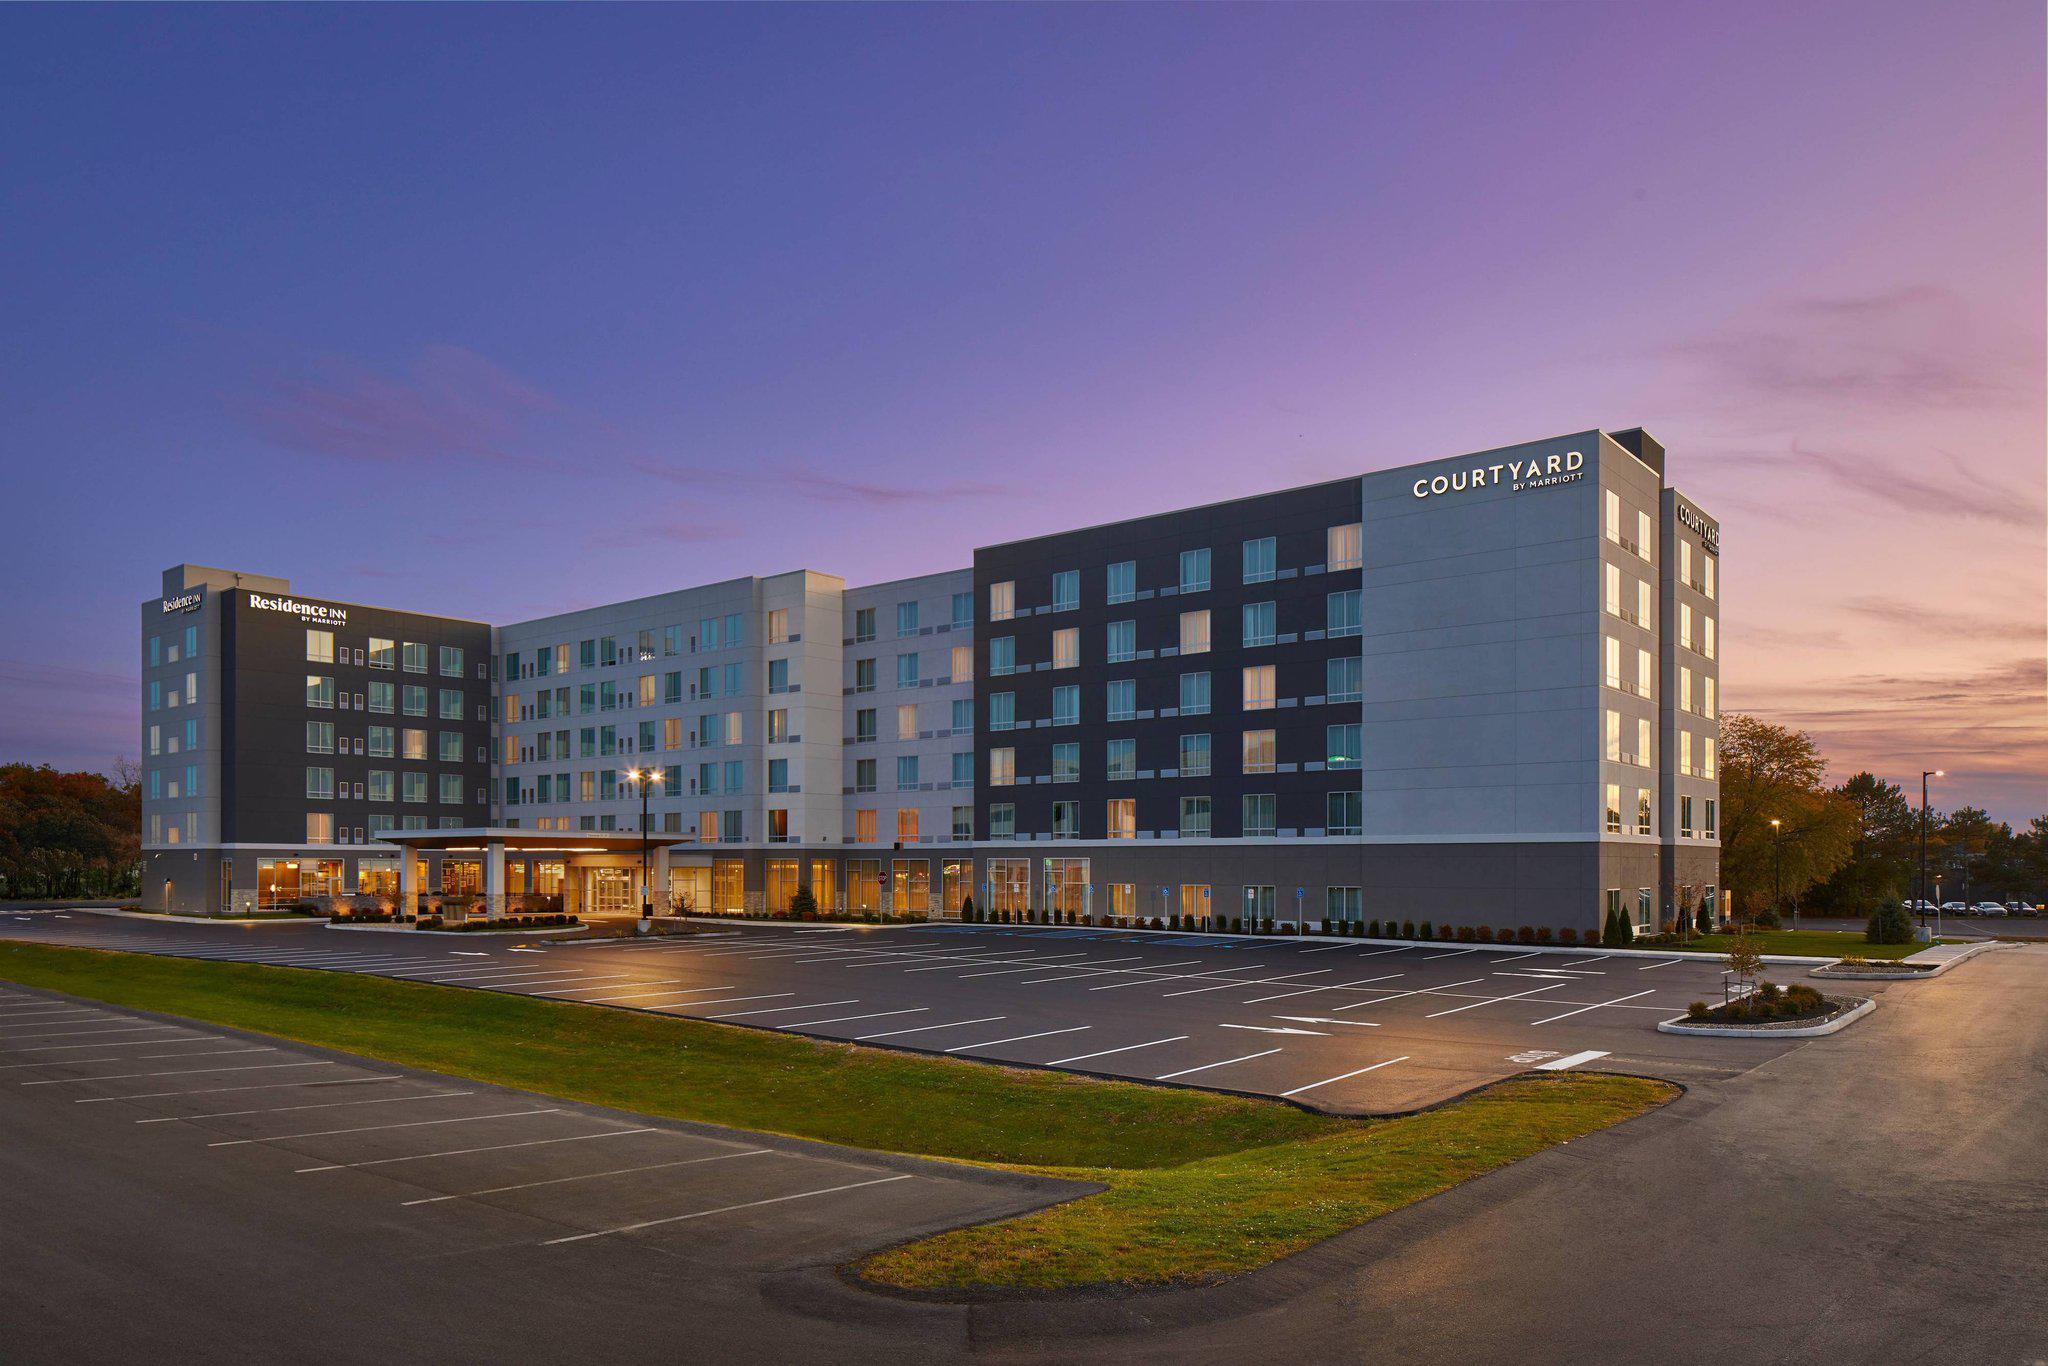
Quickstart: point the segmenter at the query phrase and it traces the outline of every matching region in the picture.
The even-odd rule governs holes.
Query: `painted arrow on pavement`
[[[1275,1018],[1306,1024],[1344,1025],[1358,1027],[1380,1027],[1378,1022],[1319,1017],[1275,1016]]]
[[[1327,1037],[1328,1035],[1323,1031],[1300,1029],[1289,1027],[1269,1027],[1233,1024],[1223,1024],[1219,1027],[1274,1034],[1291,1035],[1309,1035]]]

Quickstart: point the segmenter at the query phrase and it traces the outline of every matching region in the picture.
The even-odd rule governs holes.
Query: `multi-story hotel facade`
[[[575,909],[624,910],[642,902],[709,912],[781,911],[802,885],[826,908],[956,913],[967,895],[994,911],[1595,928],[1617,906],[1642,926],[1718,901],[1718,523],[1666,482],[1664,448],[1641,431],[1588,432],[988,547],[968,567],[861,588],[809,569],[712,584],[499,627],[292,597],[285,582],[181,566],[144,608],[145,884],[151,903],[209,914],[319,894],[385,893],[407,847],[422,891],[560,895]],[[446,662],[463,670],[463,719],[388,685],[442,689]],[[332,671],[346,712],[320,707],[325,651],[351,662]],[[422,704],[437,716],[408,728],[405,708]]]

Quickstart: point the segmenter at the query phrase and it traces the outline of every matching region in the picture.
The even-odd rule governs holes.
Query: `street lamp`
[[[1774,910],[1782,908],[1781,845],[1782,824],[1780,819],[1774,818],[1769,821],[1773,834],[1774,898]]]
[[[1932,777],[1942,777],[1946,774],[1941,770],[1922,771],[1922,800],[1920,828],[1920,865],[1918,899],[1921,926],[1926,927],[1926,913],[1928,882],[1927,859],[1927,844],[1929,820],[1929,787],[1928,780]]]
[[[645,770],[635,768],[627,770],[625,777],[638,786],[642,800],[640,831],[642,837],[641,862],[643,900],[641,916],[643,934],[651,927],[652,908],[651,903],[651,885],[649,873],[648,810],[651,783],[657,772],[652,768]]]

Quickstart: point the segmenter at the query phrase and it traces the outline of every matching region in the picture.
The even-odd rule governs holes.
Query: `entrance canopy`
[[[571,855],[631,853],[691,842],[691,836],[669,834],[610,831],[549,831],[518,828],[478,827],[457,829],[391,830],[379,833],[379,841],[420,851],[482,853],[494,845],[509,851]]]

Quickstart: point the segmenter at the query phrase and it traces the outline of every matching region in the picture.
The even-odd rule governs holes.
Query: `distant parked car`
[[[1906,900],[1901,903],[1909,912],[1920,913],[1924,912],[1931,913],[1937,909],[1934,903],[1924,900]]]
[[[2037,914],[2042,908],[2036,904],[2031,904],[2024,900],[2014,900],[2006,904],[2009,913],[2015,915],[2030,915]]]
[[[1969,911],[1967,905],[1960,901],[1948,901],[1942,903],[1939,909],[1944,913],[1953,914],[1965,914]]]
[[[1986,916],[2005,916],[2007,912],[2005,906],[1998,902],[1986,900],[1976,903],[1971,909],[1971,913]]]

